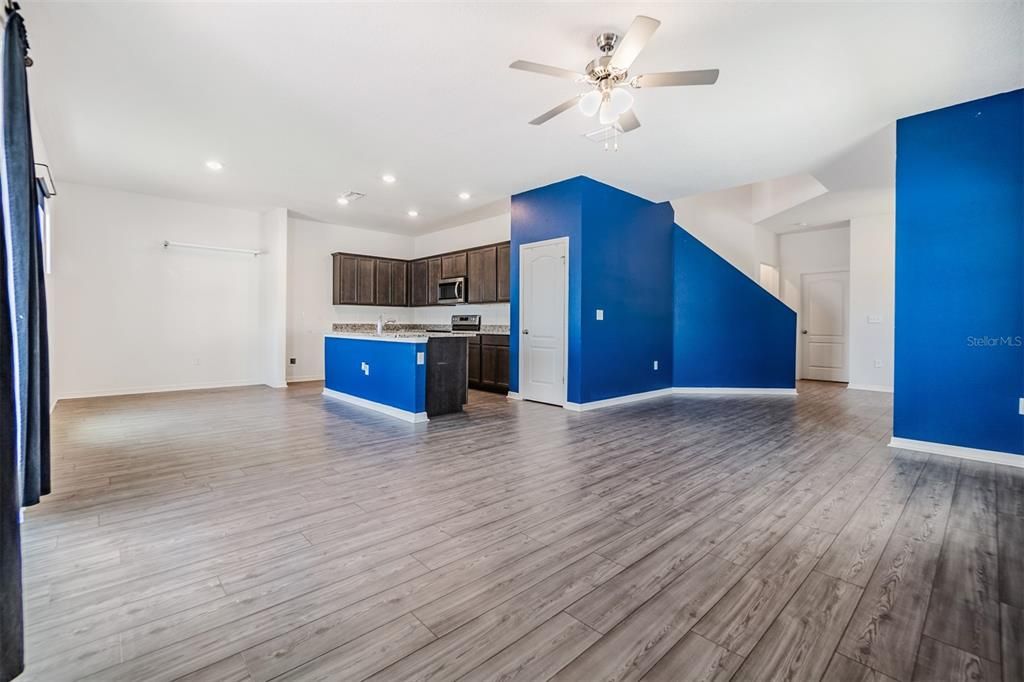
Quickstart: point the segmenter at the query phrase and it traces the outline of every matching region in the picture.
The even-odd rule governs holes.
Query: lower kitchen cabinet
[[[509,335],[495,334],[480,334],[470,339],[468,354],[469,361],[468,375],[470,388],[504,393],[508,393],[509,375]]]

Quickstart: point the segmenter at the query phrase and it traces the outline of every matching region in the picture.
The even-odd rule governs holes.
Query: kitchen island
[[[467,338],[461,335],[438,333],[376,335],[369,333],[333,333],[324,335],[325,381],[324,396],[360,406],[411,422],[423,422],[434,416],[461,411],[466,398],[467,374]]]

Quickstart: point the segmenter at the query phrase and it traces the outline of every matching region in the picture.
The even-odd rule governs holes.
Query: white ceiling
[[[896,118],[1024,86],[1024,4],[1007,3],[728,3],[504,4],[94,3],[27,2],[25,12],[35,65],[30,71],[33,105],[58,179],[134,191],[251,208],[282,206],[312,218],[405,233],[425,233],[468,211],[482,212],[514,193],[581,173],[658,201],[820,168]],[[579,91],[573,82],[508,70],[509,62],[522,58],[580,70],[595,54],[593,35],[602,30],[623,31],[638,12],[662,19],[662,26],[634,65],[633,72],[721,68],[717,86],[638,90],[634,109],[644,126],[623,138],[621,152],[609,153],[580,136],[595,124],[573,110],[538,128],[525,122]],[[344,209],[334,199],[348,189],[367,193],[368,197]],[[210,157],[223,161],[225,170],[215,175],[203,167]],[[385,187],[378,178],[384,172],[395,173],[399,182]],[[468,203],[456,198],[463,189],[474,195]],[[404,215],[414,206],[418,220]]]

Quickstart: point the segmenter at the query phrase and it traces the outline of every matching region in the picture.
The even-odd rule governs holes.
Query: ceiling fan
[[[510,68],[563,78],[590,85],[592,89],[560,104],[530,121],[530,125],[540,125],[575,106],[586,116],[591,117],[597,114],[602,125],[613,126],[624,134],[641,126],[632,108],[633,98],[629,88],[639,88],[714,84],[718,80],[719,69],[651,73],[630,77],[629,68],[660,25],[660,21],[646,16],[638,15],[622,38],[609,32],[599,34],[595,40],[602,54],[587,65],[584,73],[538,63],[520,60],[510,63]]]

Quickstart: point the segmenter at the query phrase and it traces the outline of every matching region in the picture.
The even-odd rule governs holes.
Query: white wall
[[[895,217],[892,213],[852,218],[850,228],[850,388],[891,391],[893,386],[894,332],[894,241]]]
[[[59,183],[59,207],[53,222],[53,268],[49,283],[52,353],[52,387],[56,397],[70,397],[264,383],[267,377],[260,306],[260,258],[243,254],[181,249],[164,249],[161,242],[169,240],[255,249],[261,244],[260,217],[256,212],[217,207],[63,182]]]
[[[697,195],[672,201],[677,223],[735,267],[756,281],[759,279],[759,267],[761,262],[779,266],[777,236],[770,230],[754,223],[751,217],[752,203],[752,187],[748,185],[740,187]]]
[[[260,248],[264,253],[260,257],[260,325],[263,332],[263,364],[266,374],[263,382],[272,387],[286,387],[287,347],[287,320],[288,218],[287,209],[275,208],[260,215]]]
[[[287,366],[288,381],[323,379],[323,335],[337,322],[375,322],[380,314],[400,322],[413,322],[411,308],[359,306],[334,306],[332,299],[332,253],[338,251],[403,259],[413,258],[413,240],[407,236],[292,218],[288,219],[287,358],[295,358],[296,364]]]
[[[511,212],[499,215],[451,227],[414,237],[413,242],[414,257],[418,258],[461,249],[491,244],[511,240]]]
[[[802,323],[801,314],[801,274],[850,270],[850,227],[841,227],[824,230],[816,230],[783,234],[779,239],[780,271],[782,300],[798,313],[797,324],[797,377],[800,378],[801,364],[800,331]]]
[[[332,271],[331,253],[338,251],[404,259],[408,259],[510,240],[510,214],[504,214],[414,237],[292,218],[288,220],[287,357],[296,359],[296,364],[287,366],[288,381],[318,380],[323,378],[323,335],[335,322],[374,323],[380,314],[401,323],[448,324],[453,314],[481,314],[483,324],[508,324],[508,303],[475,305],[418,307],[334,306],[331,299]]]

